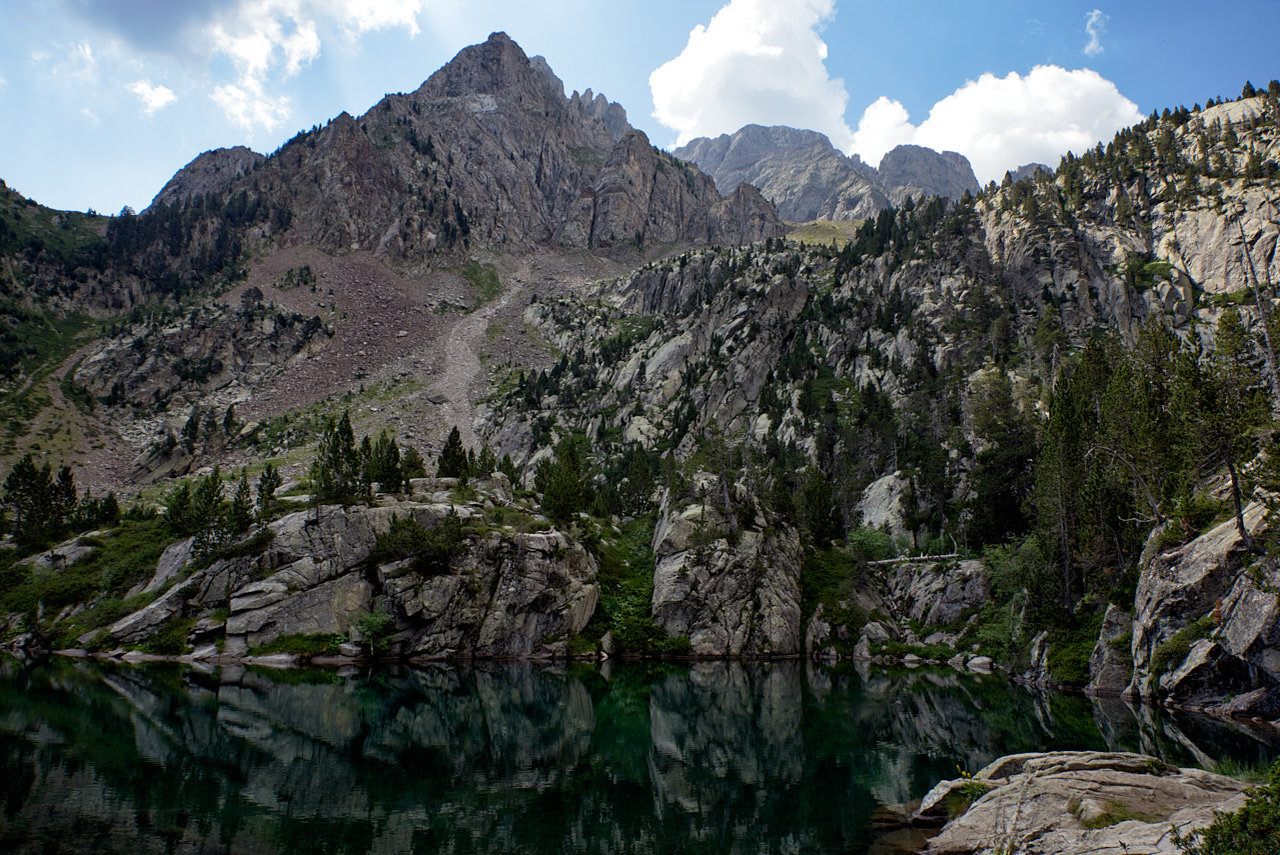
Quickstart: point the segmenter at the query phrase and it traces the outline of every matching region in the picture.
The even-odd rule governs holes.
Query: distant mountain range
[[[672,152],[678,157],[696,164],[714,178],[720,192],[731,192],[743,182],[758,187],[766,198],[773,202],[782,218],[792,222],[863,219],[910,197],[940,196],[958,200],[965,192],[976,193],[981,188],[966,157],[954,151],[941,152],[915,145],[900,145],[885,155],[878,169],[863,162],[857,155],[845,156],[821,133],[782,126],[748,125],[731,135],[696,139]]]

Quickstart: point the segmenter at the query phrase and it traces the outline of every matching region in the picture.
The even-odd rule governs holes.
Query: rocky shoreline
[[[973,775],[938,783],[903,823],[915,828],[941,827],[921,851],[930,855],[970,855],[1012,852],[1033,855],[1172,855],[1183,851],[1174,840],[1212,823],[1215,812],[1234,812],[1244,806],[1248,783],[1199,769],[1173,767],[1151,756],[1120,752],[1047,752],[1010,755],[1000,758]]]

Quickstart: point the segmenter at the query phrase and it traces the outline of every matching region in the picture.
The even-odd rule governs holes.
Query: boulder
[[[874,481],[865,488],[857,505],[857,510],[865,527],[883,529],[895,538],[907,536],[909,533],[905,526],[905,497],[910,487],[910,482],[898,470]]]
[[[1169,832],[1171,825],[1183,834],[1212,822],[1214,810],[1232,811],[1243,805],[1245,783],[1197,769],[1176,769],[1145,755],[1104,752],[1054,752],[1003,757],[967,780],[941,782],[925,798],[918,813],[925,821],[935,817],[951,793],[987,789],[964,813],[952,820],[928,844],[929,855],[968,855],[1011,847],[1028,855],[1121,855],[1172,855],[1179,852]]]
[[[1275,623],[1276,610],[1268,607],[1271,598],[1251,583],[1241,569],[1248,551],[1232,518],[1182,545],[1166,550],[1158,549],[1158,531],[1143,554],[1135,601],[1133,633],[1133,676],[1124,693],[1151,699],[1158,687],[1158,675],[1149,672],[1154,652],[1184,626],[1217,610],[1220,620],[1230,615],[1234,620],[1224,621],[1223,636],[1232,640],[1223,648],[1236,657],[1243,653],[1264,663],[1279,655],[1269,641],[1280,633]],[[1263,527],[1267,509],[1261,502],[1249,503],[1244,512],[1245,528],[1256,534]],[[1231,610],[1227,611],[1225,598],[1231,596]]]

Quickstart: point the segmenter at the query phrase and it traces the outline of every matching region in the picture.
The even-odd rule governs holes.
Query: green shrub
[[[983,781],[969,778],[960,786],[952,790],[944,799],[944,804],[948,817],[953,819],[962,815],[978,800],[995,787]]]
[[[413,558],[411,569],[424,575],[441,575],[448,572],[452,558],[463,550],[466,541],[461,521],[453,509],[435,528],[428,529],[409,516],[402,519],[394,515],[387,532],[378,536],[371,559],[378,565]]]
[[[1213,823],[1186,836],[1175,835],[1175,843],[1188,855],[1275,855],[1280,837],[1280,762],[1272,767],[1270,783],[1248,791],[1246,806],[1233,813],[1215,812]]]
[[[1077,617],[1075,621],[1050,632],[1047,663],[1050,674],[1057,682],[1075,685],[1085,685],[1090,681],[1089,660],[1098,638],[1103,615],[1098,612]]]
[[[159,629],[143,647],[144,652],[156,655],[171,656],[178,656],[190,652],[191,649],[187,642],[187,638],[195,622],[195,618],[179,618],[175,617],[164,622]]]
[[[1214,627],[1212,615],[1207,615],[1187,625],[1174,634],[1170,639],[1157,647],[1151,659],[1150,673],[1155,677],[1175,668],[1183,662],[1196,641],[1208,637]]]

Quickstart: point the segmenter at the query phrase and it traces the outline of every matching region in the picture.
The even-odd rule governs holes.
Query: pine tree
[[[470,470],[466,451],[463,447],[459,429],[455,426],[451,431],[439,455],[437,471],[437,477],[465,479],[470,474]]]
[[[330,418],[318,444],[317,455],[310,469],[313,497],[318,502],[350,501],[364,496],[367,491],[362,490],[363,470],[361,457],[356,447],[348,413],[344,412],[340,420]]]
[[[227,516],[228,528],[233,535],[241,535],[248,531],[253,521],[253,500],[246,470],[242,470]]]
[[[269,519],[276,503],[275,494],[282,484],[282,480],[275,466],[271,463],[267,463],[259,477],[257,485],[257,501],[258,515],[260,522]]]

